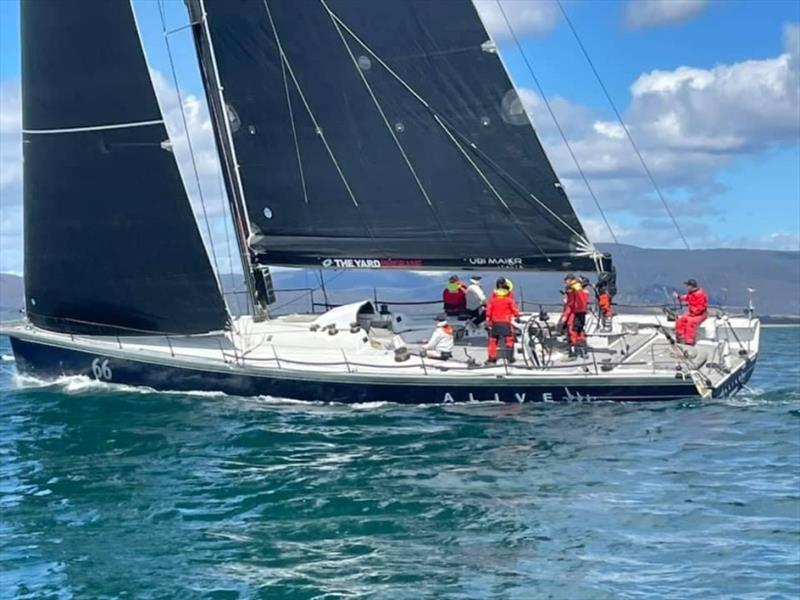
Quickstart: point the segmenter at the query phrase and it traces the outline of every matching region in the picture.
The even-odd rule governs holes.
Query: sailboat
[[[249,301],[247,314],[236,314],[226,303],[194,217],[153,88],[132,7],[127,0],[42,0],[21,5],[24,181],[25,317],[0,331],[9,336],[19,372],[41,378],[75,375],[158,390],[199,391],[344,403],[375,401],[406,403],[581,401],[650,401],[731,396],[746,384],[758,358],[760,325],[752,308],[738,317],[718,310],[702,324],[695,347],[676,344],[673,321],[661,314],[615,315],[609,328],[590,315],[587,325],[590,352],[572,361],[546,313],[524,313],[518,321],[514,354],[484,366],[486,333],[460,336],[450,360],[437,362],[419,354],[409,318],[367,299],[314,314],[272,315],[271,266],[323,269],[596,272],[608,281],[614,278],[612,259],[592,245],[542,147],[492,41],[471,0],[353,0],[263,1],[185,0],[209,107]]]

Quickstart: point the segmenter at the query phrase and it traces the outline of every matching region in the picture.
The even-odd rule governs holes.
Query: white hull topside
[[[712,316],[701,326],[696,347],[677,346],[668,339],[675,327],[665,316],[637,314],[615,316],[610,331],[603,331],[594,317],[586,319],[590,352],[587,359],[568,360],[565,347],[547,334],[544,347],[538,339],[531,344],[528,332],[520,336],[513,365],[502,359],[495,366],[486,366],[486,333],[481,329],[467,327],[463,338],[448,362],[419,357],[420,341],[433,331],[432,320],[411,319],[399,314],[378,314],[369,301],[340,306],[320,315],[293,314],[256,322],[249,317],[236,318],[230,331],[184,336],[82,336],[46,331],[24,322],[4,325],[0,332],[18,340],[91,354],[106,360],[129,360],[149,364],[297,380],[325,380],[403,385],[486,383],[504,380],[506,384],[564,386],[582,384],[613,385],[673,385],[678,380],[692,383],[701,397],[733,393],[742,386],[724,390],[732,378],[755,362],[759,348],[760,323],[756,318]],[[523,314],[520,327],[524,331],[549,332],[553,327],[541,322],[536,314]],[[405,361],[397,361],[395,348],[406,344],[410,354]],[[100,379],[106,379],[100,362],[88,373]]]

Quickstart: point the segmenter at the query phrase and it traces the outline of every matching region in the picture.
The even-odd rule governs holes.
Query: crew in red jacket
[[[589,297],[588,290],[584,289],[579,279],[572,275],[566,275],[565,280],[565,300],[561,322],[566,327],[568,339],[570,344],[570,357],[587,356],[587,348],[585,331],[586,315],[589,303]]]
[[[497,360],[498,341],[502,337],[507,354],[507,361],[512,364],[515,360],[514,353],[514,334],[511,321],[520,314],[517,306],[508,287],[508,284],[504,278],[499,278],[496,287],[486,307],[486,324],[489,329],[488,357],[487,364],[495,364]]]
[[[675,291],[672,295],[688,306],[685,313],[678,317],[675,328],[677,341],[689,345],[694,345],[696,341],[696,335],[698,327],[708,317],[708,297],[705,291],[701,289],[695,279],[690,279],[685,282],[687,289],[687,293],[680,295]]]
[[[452,275],[449,279],[449,281],[443,292],[443,309],[447,316],[457,316],[466,312],[466,287],[459,279],[457,275]]]

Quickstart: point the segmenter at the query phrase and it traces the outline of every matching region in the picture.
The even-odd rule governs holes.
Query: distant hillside
[[[774,315],[800,315],[800,252],[736,249],[697,250],[693,251],[644,249],[623,245],[601,244],[601,249],[612,253],[619,274],[620,284],[619,302],[661,302],[665,300],[663,288],[681,287],[681,283],[689,277],[697,279],[709,294],[714,303],[731,306],[744,306],[747,302],[747,287],[755,289],[755,303],[759,313]]]
[[[619,293],[616,300],[620,304],[663,304],[671,302],[670,294],[673,289],[684,290],[682,282],[691,277],[697,279],[710,295],[712,303],[741,308],[747,304],[747,287],[755,288],[755,302],[758,313],[764,315],[800,316],[800,252],[724,249],[688,251],[643,249],[625,245],[602,244],[601,249],[611,253],[618,272]],[[324,273],[330,301],[336,303],[372,297],[376,288],[381,300],[414,301],[438,299],[448,274],[425,274],[397,271],[348,271]],[[557,273],[523,273],[505,272],[512,277],[526,301],[558,302],[562,275]],[[24,303],[22,279],[14,275],[0,274],[0,320],[16,319]],[[275,287],[279,289],[294,288],[317,288],[319,284],[317,271],[279,270],[274,273]],[[279,292],[277,306],[287,311],[309,309],[309,295],[298,292]],[[228,292],[241,287],[241,276],[223,275],[223,285]],[[486,273],[485,288],[491,288],[497,274]],[[323,302],[323,294],[318,291],[314,294],[316,302]],[[241,305],[242,295],[228,295],[230,303],[237,297]]]

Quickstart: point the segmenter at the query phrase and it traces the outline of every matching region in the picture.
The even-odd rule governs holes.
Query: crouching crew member
[[[447,320],[447,315],[441,314],[436,317],[436,327],[431,337],[424,347],[422,354],[425,357],[435,359],[446,360],[451,359],[454,345],[454,330]]]
[[[572,275],[566,275],[565,280],[565,299],[562,317],[562,323],[566,329],[570,347],[569,358],[582,357],[588,357],[585,330],[586,318],[589,302],[588,292],[581,284],[579,279]]]
[[[515,360],[514,353],[514,343],[515,339],[512,324],[512,320],[520,314],[505,278],[501,278],[497,280],[496,288],[488,302],[486,310],[486,323],[489,330],[488,359],[486,364],[495,364],[497,360],[498,342],[502,337],[507,356],[507,361],[512,364]]]
[[[689,345],[694,345],[696,341],[696,335],[698,327],[708,317],[708,297],[705,291],[699,287],[696,279],[690,279],[685,282],[687,289],[687,293],[680,295],[675,291],[672,295],[688,306],[685,313],[678,317],[675,328],[677,341]]]
[[[447,285],[443,291],[443,309],[447,316],[457,316],[463,314],[466,310],[466,287],[459,279],[457,275],[452,275]]]

